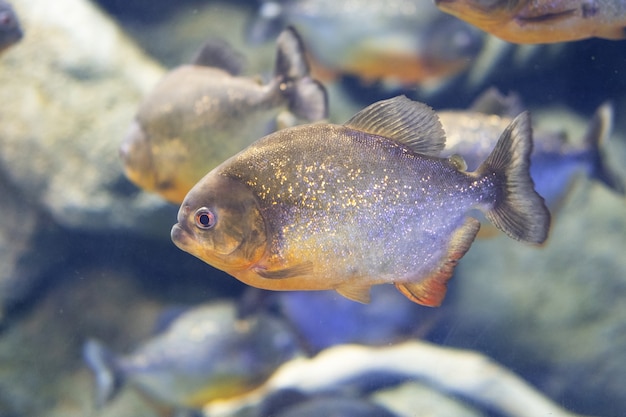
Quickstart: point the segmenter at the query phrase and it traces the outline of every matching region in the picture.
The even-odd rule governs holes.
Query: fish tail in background
[[[254,45],[259,45],[277,37],[281,29],[286,26],[285,17],[283,13],[283,7],[280,1],[266,0],[261,0],[257,17],[246,27],[246,39],[249,44]]]
[[[97,340],[89,339],[83,347],[83,359],[93,373],[96,384],[96,398],[95,403],[97,408],[101,408],[115,397],[118,393],[123,385],[124,377],[116,362],[115,356],[104,346]]]
[[[311,121],[316,121],[328,118],[328,102],[326,90],[320,82],[311,78],[309,66],[306,60],[304,46],[300,37],[293,27],[287,27],[279,36],[277,40],[277,51],[275,71],[275,76],[279,80],[278,87],[283,95],[287,97],[290,111],[299,118]]]
[[[494,176],[501,181],[497,202],[484,214],[493,224],[512,238],[538,244],[543,243],[547,237],[550,224],[550,215],[542,197],[534,189],[534,184],[529,172],[530,162],[530,156],[532,149],[532,134],[529,112],[524,112],[515,118],[502,134],[493,151],[477,171],[480,177]]]
[[[606,164],[605,158],[601,148],[607,143],[612,132],[613,124],[613,106],[608,102],[601,105],[595,112],[591,120],[584,137],[584,144],[585,148],[590,154],[590,177],[595,179],[605,184],[608,188],[621,195],[626,194],[624,182]]]

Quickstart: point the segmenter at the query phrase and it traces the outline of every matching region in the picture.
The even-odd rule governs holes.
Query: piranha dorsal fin
[[[365,108],[350,119],[344,126],[368,133],[388,138],[403,144],[419,154],[438,156],[445,146],[445,133],[435,112],[428,106],[422,103],[408,99],[404,96],[398,96],[391,99],[379,101]]]
[[[227,41],[217,38],[213,38],[206,41],[202,48],[197,52],[195,57],[192,61],[193,65],[217,68],[221,69],[234,76],[239,75],[243,68],[245,61],[245,57],[233,49]]]
[[[446,255],[437,267],[426,279],[416,283],[399,283],[395,284],[397,289],[404,295],[412,301],[425,306],[434,307],[440,306],[445,296],[447,289],[447,282],[451,277],[456,265],[469,249],[477,234],[480,227],[480,222],[474,218],[468,217],[460,228],[456,230],[451,239]]]

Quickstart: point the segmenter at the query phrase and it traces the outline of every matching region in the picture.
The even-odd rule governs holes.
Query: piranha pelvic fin
[[[371,285],[353,285],[346,285],[336,288],[336,291],[341,295],[350,300],[365,304],[368,304],[370,301],[370,293]]]

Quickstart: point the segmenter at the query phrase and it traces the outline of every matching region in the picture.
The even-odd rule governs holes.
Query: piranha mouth
[[[188,251],[185,249],[189,246],[189,242],[191,238],[190,236],[178,222],[172,227],[171,232],[171,239],[174,244],[180,249],[184,251]]]

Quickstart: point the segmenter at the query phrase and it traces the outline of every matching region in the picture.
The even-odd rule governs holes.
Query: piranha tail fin
[[[278,80],[278,87],[283,95],[287,97],[289,104],[289,110],[297,117],[311,122],[326,119],[328,115],[328,102],[326,90],[322,84],[310,77],[310,70],[305,55],[304,45],[299,35],[293,27],[288,27],[279,34],[277,41],[277,52],[275,70],[275,75]]]
[[[101,408],[115,397],[118,393],[124,381],[123,375],[116,363],[116,359],[112,353],[97,340],[89,339],[83,347],[83,359],[94,375],[96,386],[96,399],[95,401],[96,407]]]
[[[605,163],[605,159],[601,147],[607,143],[612,132],[613,122],[613,106],[609,103],[604,103],[595,112],[590,122],[584,137],[584,144],[590,155],[591,164],[589,176],[601,182],[615,192],[621,195],[626,194],[625,186],[623,182]]]
[[[542,197],[534,189],[534,184],[529,172],[530,162],[530,156],[532,149],[532,135],[529,112],[524,112],[515,118],[502,134],[493,151],[479,168],[477,172],[481,177],[493,176],[500,185],[497,189],[496,202],[484,215],[498,228],[514,239],[539,244],[544,242],[548,234],[550,223],[550,215]]]

